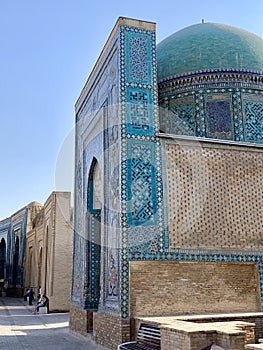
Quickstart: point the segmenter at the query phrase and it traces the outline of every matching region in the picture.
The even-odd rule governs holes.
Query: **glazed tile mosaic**
[[[167,133],[178,135],[184,135],[204,137],[219,139],[242,141],[257,143],[262,143],[263,137],[261,130],[263,111],[263,91],[258,91],[226,87],[214,89],[213,88],[205,89],[199,89],[194,92],[176,93],[160,101],[161,109],[168,108],[168,113],[161,112],[161,131]],[[185,103],[186,99],[190,102]]]

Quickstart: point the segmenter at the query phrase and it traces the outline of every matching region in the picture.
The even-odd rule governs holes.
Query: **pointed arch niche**
[[[6,243],[4,238],[2,238],[0,244],[0,280],[4,280],[6,277]]]
[[[86,224],[87,230],[87,266],[88,270],[87,272],[85,308],[91,310],[97,310],[98,308],[100,296],[100,271],[101,249],[101,220],[102,198],[102,188],[101,173],[99,165],[96,159],[93,158],[89,174],[87,192],[87,220]]]

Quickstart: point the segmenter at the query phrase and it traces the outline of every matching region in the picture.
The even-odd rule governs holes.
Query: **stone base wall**
[[[93,311],[91,310],[85,310],[77,308],[71,306],[70,311],[70,320],[69,325],[71,330],[82,335],[85,335],[93,330]]]
[[[93,338],[96,343],[106,347],[113,350],[116,350],[118,345],[122,343],[130,340],[130,319],[124,319],[108,315],[104,315],[97,313],[93,313]]]
[[[256,264],[252,263],[204,262],[150,261],[130,261],[130,318],[136,318],[154,316],[164,316],[190,314],[219,313],[229,313],[260,312],[260,298],[258,276],[258,268]]]
[[[226,350],[245,350],[245,333],[241,332],[236,334],[218,333],[205,330],[196,332],[188,332],[176,329],[165,329],[165,327],[161,327],[161,350],[199,350],[204,348],[214,343]]]

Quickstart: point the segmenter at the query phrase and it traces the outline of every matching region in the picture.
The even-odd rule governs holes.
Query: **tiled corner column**
[[[133,259],[140,259],[141,254],[156,254],[164,250],[163,227],[162,196],[161,148],[158,136],[159,130],[157,86],[155,25],[152,23],[142,22],[137,25],[126,25],[120,27],[120,71],[121,131],[121,223],[122,230],[121,261],[121,316],[125,319],[129,317],[129,261]]]

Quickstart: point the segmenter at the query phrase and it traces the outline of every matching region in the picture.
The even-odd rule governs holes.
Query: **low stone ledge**
[[[179,350],[199,350],[202,348],[207,346],[213,342],[227,350],[239,350],[244,349],[246,344],[255,342],[254,331],[256,324],[242,321],[212,322],[208,322],[198,323],[180,320],[176,318],[166,317],[153,317],[149,318],[142,318],[138,319],[138,323],[145,322],[156,324],[161,328],[161,346],[163,350],[172,350],[176,347]]]

